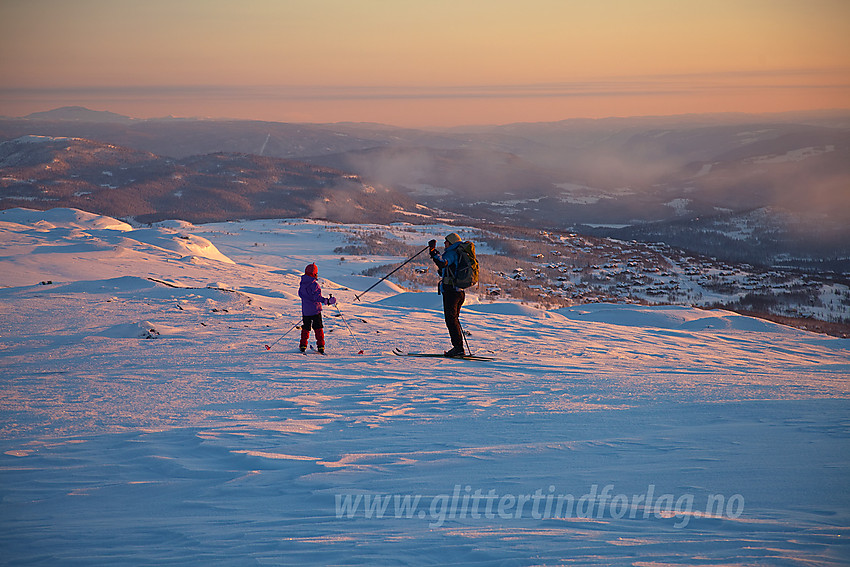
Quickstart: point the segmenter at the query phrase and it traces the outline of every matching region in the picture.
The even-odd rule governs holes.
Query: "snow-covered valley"
[[[12,209],[0,212],[0,544],[4,563],[35,565],[571,564],[584,565],[841,565],[850,561],[850,340],[819,335],[728,312],[669,306],[594,304],[546,310],[515,302],[470,297],[460,316],[472,350],[497,358],[490,362],[394,357],[393,348],[438,352],[449,347],[437,293],[408,291],[386,281],[358,301],[354,298],[378,279],[360,275],[364,269],[405,259],[335,253],[364,227],[292,219],[194,225],[173,220],[147,229],[76,210],[33,211]],[[315,260],[324,291],[340,298],[339,309],[325,308],[329,356],[297,353],[295,331],[273,344],[301,318],[296,286],[305,265]],[[458,227],[412,225],[385,228],[399,239],[420,246]]]

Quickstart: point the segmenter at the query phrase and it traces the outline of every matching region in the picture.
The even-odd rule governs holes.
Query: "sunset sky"
[[[561,120],[565,118],[678,114],[700,112],[765,112],[850,107],[850,0],[833,0],[379,0],[0,0],[0,115],[19,116],[70,104],[143,118],[171,115],[239,118],[296,122],[372,121],[403,126],[439,126]]]

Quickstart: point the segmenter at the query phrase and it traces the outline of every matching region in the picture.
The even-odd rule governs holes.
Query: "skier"
[[[317,280],[318,268],[314,262],[305,267],[305,272],[300,281],[299,296],[302,300],[302,309],[303,323],[299,348],[302,353],[306,351],[311,328],[315,331],[316,343],[318,352],[324,354],[325,344],[322,317],[322,304],[329,305],[335,305],[337,301],[331,294],[326,298],[322,296],[322,292]]]
[[[438,288],[438,293],[442,294],[445,320],[452,344],[452,348],[443,354],[447,357],[457,357],[465,355],[461,325],[459,321],[460,310],[465,300],[465,291],[453,284],[451,271],[447,267],[457,264],[461,237],[455,233],[451,233],[445,237],[445,249],[441,255],[436,249],[436,240],[428,241],[429,253],[438,270],[441,279]]]

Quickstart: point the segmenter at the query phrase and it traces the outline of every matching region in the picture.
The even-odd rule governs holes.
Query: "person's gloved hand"
[[[428,242],[429,251],[433,253],[436,249],[437,240],[433,239]]]
[[[328,305],[334,305],[337,303],[337,299],[331,295],[328,300]]]

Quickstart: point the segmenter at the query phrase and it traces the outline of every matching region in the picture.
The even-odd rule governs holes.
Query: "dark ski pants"
[[[303,324],[301,334],[300,347],[306,348],[308,344],[311,328],[315,331],[316,341],[316,346],[323,348],[325,344],[325,341],[323,329],[323,323],[321,313],[314,315],[307,315],[303,316]]]
[[[446,325],[450,335],[453,347],[463,348],[463,339],[461,326],[459,320],[460,309],[465,300],[465,292],[462,290],[458,291],[453,286],[442,290],[444,312]]]

